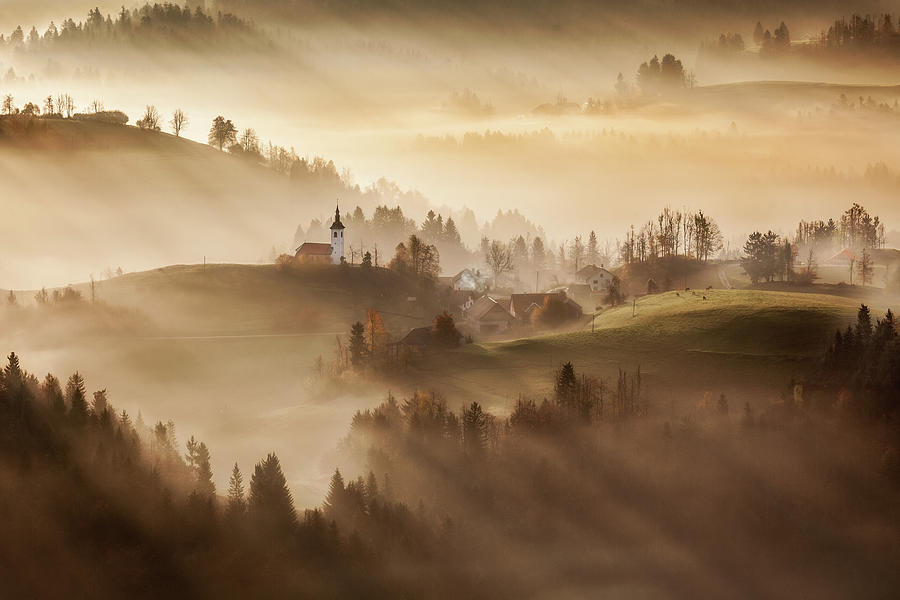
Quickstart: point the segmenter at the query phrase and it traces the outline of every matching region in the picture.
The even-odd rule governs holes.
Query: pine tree
[[[215,494],[215,485],[213,481],[213,474],[211,468],[211,459],[209,450],[204,442],[200,442],[197,448],[196,472],[197,490],[203,495],[211,496]]]
[[[455,245],[461,245],[461,238],[454,221],[451,216],[447,221],[444,227],[443,236],[446,241]]]
[[[471,455],[479,455],[483,453],[487,444],[487,418],[482,408],[477,402],[473,402],[469,407],[464,408],[463,413],[463,442],[466,452]]]
[[[18,356],[13,352],[8,355],[8,363],[3,372],[3,379],[8,390],[18,390],[24,383],[24,375],[20,365]]]
[[[568,408],[574,405],[578,383],[572,362],[565,362],[557,372],[555,384],[555,390],[557,403],[564,408]]]
[[[757,22],[753,34],[753,39],[756,44],[762,44],[764,37],[764,33],[763,28],[760,22]]]
[[[346,489],[344,481],[339,469],[335,469],[330,482],[329,489],[323,504],[324,514],[331,519],[336,519],[343,516],[346,508]]]
[[[271,535],[292,532],[296,524],[296,514],[292,497],[288,488],[279,460],[274,453],[270,453],[266,458],[255,466],[253,475],[251,479],[248,506],[248,512],[258,530]]]
[[[84,380],[77,371],[68,379],[66,387],[65,399],[69,407],[69,418],[75,425],[80,426],[84,425],[87,421],[89,415],[86,397],[86,390]]]
[[[199,443],[193,435],[192,435],[186,443],[186,447],[187,451],[184,458],[189,469],[194,472],[197,466],[198,460],[198,451]]]
[[[872,324],[870,310],[867,305],[861,304],[858,312],[856,330],[857,337],[863,340],[868,339],[872,333]]]
[[[59,380],[53,375],[48,373],[45,378],[41,386],[41,396],[44,400],[47,406],[51,408],[57,414],[65,414],[65,403],[63,394]]]
[[[379,493],[377,479],[372,471],[370,471],[367,478],[365,489],[367,504],[371,507],[377,500]]]
[[[232,518],[242,516],[246,513],[246,502],[244,494],[243,478],[237,463],[235,463],[232,472],[229,482],[226,513],[227,516]]]

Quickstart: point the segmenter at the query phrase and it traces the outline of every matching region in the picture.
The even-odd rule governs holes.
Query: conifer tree
[[[237,463],[235,463],[232,472],[229,482],[226,515],[233,518],[244,515],[246,511],[246,502],[244,494],[243,478]]]
[[[41,395],[47,405],[57,414],[65,414],[65,402],[59,379],[48,372],[41,386]]]
[[[69,419],[76,425],[80,426],[86,423],[89,415],[86,397],[86,390],[84,380],[77,371],[68,379],[66,387],[65,399],[69,407]]]
[[[274,453],[270,453],[266,458],[255,466],[253,475],[251,479],[248,506],[248,512],[258,530],[270,534],[287,533],[293,530],[296,523],[296,514],[291,494],[287,486],[286,480],[278,459]]]
[[[215,485],[213,481],[213,474],[211,468],[211,459],[209,450],[204,442],[200,442],[197,448],[196,468],[197,490],[202,494],[210,496],[215,495]]]
[[[377,500],[379,491],[378,488],[377,478],[375,477],[374,472],[370,471],[368,475],[365,488],[367,503],[370,507]]]
[[[487,418],[482,408],[476,401],[469,406],[463,409],[463,442],[466,452],[473,455],[479,455],[484,452],[487,442]]]
[[[333,519],[342,516],[346,505],[346,490],[344,480],[338,468],[335,470],[330,482],[328,491],[323,506],[326,517]]]
[[[573,364],[567,361],[557,372],[555,384],[555,390],[557,402],[560,406],[567,408],[571,407],[574,403],[578,384]]]
[[[198,461],[198,451],[199,443],[193,435],[186,441],[186,447],[187,451],[184,458],[188,467],[192,472],[196,469]]]

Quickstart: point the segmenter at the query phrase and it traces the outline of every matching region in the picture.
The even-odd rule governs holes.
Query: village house
[[[608,270],[603,267],[603,265],[599,266],[592,264],[584,267],[575,273],[578,282],[589,285],[592,291],[597,292],[606,290],[609,284],[615,276]]]
[[[330,243],[304,242],[296,251],[295,256],[298,261],[305,264],[340,264],[344,259],[344,236],[345,228],[340,219],[340,211],[336,206],[335,219],[330,228],[331,238]]]
[[[454,290],[461,291],[473,291],[484,288],[486,284],[486,278],[482,275],[480,271],[467,268],[452,276],[439,277],[438,282],[443,287],[448,287]]]
[[[483,334],[493,334],[505,332],[515,322],[515,318],[509,312],[498,300],[485,295],[475,301],[466,312],[466,327],[476,333]]]
[[[556,296],[572,308],[573,313],[581,314],[583,311],[581,306],[569,297],[562,291],[555,291],[557,292],[519,294],[512,294],[509,299],[510,305],[509,311],[514,318],[522,324],[526,324],[530,322],[533,311],[545,304],[548,298]]]

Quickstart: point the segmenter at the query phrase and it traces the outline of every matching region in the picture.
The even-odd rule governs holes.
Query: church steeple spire
[[[340,220],[340,215],[339,206],[336,205],[335,215],[335,219],[330,228],[331,234],[332,262],[335,264],[340,264],[344,258],[344,231],[345,227]]]
[[[334,222],[331,226],[330,230],[341,230],[345,228],[340,219],[340,215],[339,206],[336,205],[335,216]]]

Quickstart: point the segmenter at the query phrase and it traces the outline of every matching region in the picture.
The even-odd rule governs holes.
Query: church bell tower
[[[335,215],[335,219],[330,228],[331,234],[331,257],[333,264],[340,264],[344,254],[344,232],[345,228],[340,219],[340,214],[339,207],[336,207]]]

